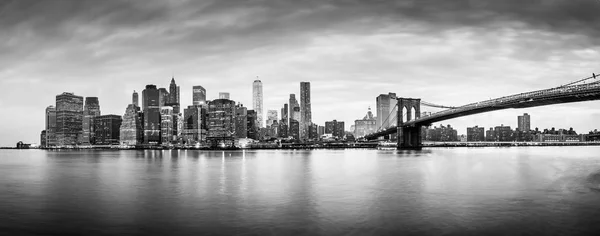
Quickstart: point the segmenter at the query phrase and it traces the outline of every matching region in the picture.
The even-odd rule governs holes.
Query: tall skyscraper
[[[181,130],[179,130],[179,126],[181,126],[179,123],[179,116],[181,111],[180,108],[180,87],[176,85],[175,81],[173,77],[170,83],[169,90],[169,97],[167,105],[168,106],[172,107],[172,117],[170,118],[172,122],[171,125],[171,135],[173,136],[172,140],[179,140],[179,135],[180,137]]]
[[[227,92],[219,92],[219,99],[230,99],[230,94]]]
[[[138,94],[134,89],[132,96],[132,104],[133,104],[138,107],[139,107],[139,98]]]
[[[56,96],[56,137],[58,146],[69,146],[76,145],[79,138],[82,134],[83,106],[83,97],[74,95],[75,94],[66,92]]]
[[[101,113],[98,98],[96,97],[85,97],[85,104],[83,113],[82,130],[82,134],[81,138],[79,142],[83,145],[88,145],[95,144],[94,120],[94,118],[101,115]]]
[[[51,146],[55,146],[56,144],[56,110],[55,106],[48,106],[46,109],[45,114],[46,112],[45,119],[46,122],[45,127],[46,132],[45,139],[45,145],[46,147]]]
[[[528,113],[524,113],[523,116],[518,116],[518,128],[520,131],[524,131],[526,132],[531,130],[530,127],[530,116]]]
[[[312,125],[311,101],[310,96],[310,82],[300,82],[300,104],[301,108],[300,110],[301,114],[300,127],[300,139],[304,140],[308,139],[308,133],[310,125]]]
[[[209,118],[208,122],[209,126],[208,131],[207,141],[209,141],[212,147],[232,147],[235,136],[235,111],[236,107],[234,101],[227,99],[217,99],[210,102],[209,105],[208,112]]]
[[[261,128],[264,127],[263,124],[263,86],[261,80],[255,80],[253,83],[253,109],[256,113],[257,117],[257,123],[258,123],[257,127]]]
[[[160,133],[160,105],[159,100],[160,95],[159,91],[155,85],[147,85],[142,94],[143,109],[144,117],[144,144],[159,144],[161,140]]]
[[[170,106],[164,106],[160,108],[161,118],[161,142],[164,146],[172,142],[173,140],[173,127],[174,129],[173,122],[173,108]]]
[[[206,103],[206,90],[201,86],[193,86],[193,105],[205,105]]]
[[[289,122],[292,120],[300,121],[300,107],[298,102],[296,99],[295,94],[290,94],[289,103],[289,109],[288,118],[289,116],[288,123],[288,129],[291,127]]]
[[[395,93],[391,93],[387,94],[380,94],[376,99],[376,110],[377,114],[376,121],[377,128],[385,129],[389,127],[397,125],[397,119],[402,119],[402,117],[397,117],[397,109],[400,108],[395,107],[397,102]]]

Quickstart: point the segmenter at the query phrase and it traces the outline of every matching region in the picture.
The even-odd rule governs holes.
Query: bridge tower
[[[420,107],[421,99],[409,98],[402,98],[398,97],[397,100],[398,109],[397,110],[397,149],[422,149],[421,125],[405,125],[405,122],[403,118],[403,111],[405,111],[407,117],[406,121],[409,121],[420,118]],[[412,114],[414,109],[414,114]]]

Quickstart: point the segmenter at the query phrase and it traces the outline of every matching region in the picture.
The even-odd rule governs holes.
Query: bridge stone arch
[[[398,111],[397,128],[403,125],[405,121],[401,118],[403,117],[402,111],[406,111],[406,117],[407,117],[406,121],[409,121],[420,118],[420,107],[421,99],[409,98],[403,98],[399,97],[398,99],[397,97]],[[415,114],[411,114],[413,113],[413,108]]]

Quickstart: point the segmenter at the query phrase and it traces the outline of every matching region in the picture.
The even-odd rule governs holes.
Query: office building
[[[300,136],[301,140],[305,140],[309,138],[308,133],[309,129],[312,124],[311,100],[310,86],[310,82],[300,82],[300,111],[301,115],[300,120],[301,125]]]
[[[121,145],[133,146],[138,145],[143,143],[143,136],[144,132],[143,127],[143,114],[138,106],[134,104],[129,104],[122,118],[120,129],[120,134],[119,136]]]
[[[94,134],[95,139],[94,142],[95,145],[118,145],[120,141],[120,129],[122,121],[121,116],[117,115],[103,115],[93,118]]]
[[[264,127],[263,120],[263,86],[261,80],[255,80],[253,83],[253,109],[256,113],[257,121],[258,124],[257,127],[260,128]]]
[[[169,106],[164,106],[160,108],[161,120],[161,142],[163,145],[167,145],[171,143],[174,139],[173,130],[173,108]]]
[[[300,140],[300,125],[299,121],[298,121],[294,119],[290,119],[288,135],[294,139],[295,140]]]
[[[242,104],[238,104],[235,108],[235,137],[238,138],[247,138],[248,136],[248,126],[247,122],[248,118],[247,115],[248,111],[246,107],[245,108]]]
[[[193,86],[193,105],[205,105],[206,103],[206,90],[201,86]]]
[[[56,134],[56,110],[55,106],[48,106],[45,111],[45,132],[46,130],[45,137],[46,139],[43,146],[44,147],[56,146],[57,145]]]
[[[367,113],[363,118],[359,120],[355,120],[354,128],[354,132],[353,132],[355,137],[363,137],[368,134],[375,133],[377,129],[376,120],[376,118],[374,117],[370,107],[369,106]]]
[[[502,126],[497,126],[494,128],[495,140],[497,141],[504,142],[513,141],[513,131],[510,126],[506,126],[500,125]]]
[[[143,111],[144,117],[144,144],[153,145],[160,144],[161,139],[160,132],[160,95],[159,91],[155,85],[147,85],[145,89],[142,92]]]
[[[467,127],[467,141],[470,142],[480,142],[485,141],[485,129],[482,127],[474,126],[476,127]]]
[[[402,117],[397,117],[398,109],[396,106],[397,102],[397,98],[395,93],[390,93],[388,94],[380,94],[376,99],[376,110],[377,114],[376,123],[377,129],[386,129],[393,126],[396,126],[398,119],[402,119]]]
[[[345,133],[345,125],[343,121],[332,120],[334,121],[329,121],[325,122],[325,134],[332,134],[332,137],[340,138],[340,139],[344,137]]]
[[[165,106],[167,106],[169,103],[170,94],[166,88],[159,88],[159,108]]]
[[[82,134],[83,110],[83,103],[84,101],[82,96],[77,96],[72,93],[66,92],[56,96],[56,142],[58,146],[72,146],[76,145]]]
[[[207,134],[205,116],[206,118],[206,105],[193,105],[188,107],[184,109],[183,122],[183,130],[182,134],[183,142],[188,145],[194,145],[198,143],[206,140],[206,132]]]
[[[97,97],[85,97],[85,104],[83,113],[82,130],[82,135],[79,143],[83,145],[89,145],[94,144],[94,118],[101,115],[100,107],[99,102]]]
[[[257,119],[257,115],[255,111],[253,110],[247,110],[247,126],[246,124],[247,130],[247,138],[258,140],[259,138],[259,129]]]
[[[526,113],[524,113],[523,116],[518,116],[518,127],[519,131],[523,131],[526,132],[530,131],[530,115]]]
[[[235,144],[233,141],[235,137],[235,110],[236,106],[234,101],[227,99],[217,99],[210,102],[208,106],[208,134],[207,139],[210,143],[211,147],[231,147]]]

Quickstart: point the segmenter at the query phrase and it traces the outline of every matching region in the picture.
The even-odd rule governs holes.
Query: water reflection
[[[240,233],[259,234],[339,235],[426,234],[468,233],[477,234],[541,234],[563,230],[594,229],[599,218],[600,191],[594,190],[600,182],[600,162],[597,154],[600,148],[577,147],[557,148],[436,148],[419,151],[349,150],[274,150],[208,151],[186,150],[100,151],[0,151],[0,230],[14,236],[40,233],[63,234],[84,232],[88,234],[212,234],[233,235]]]

